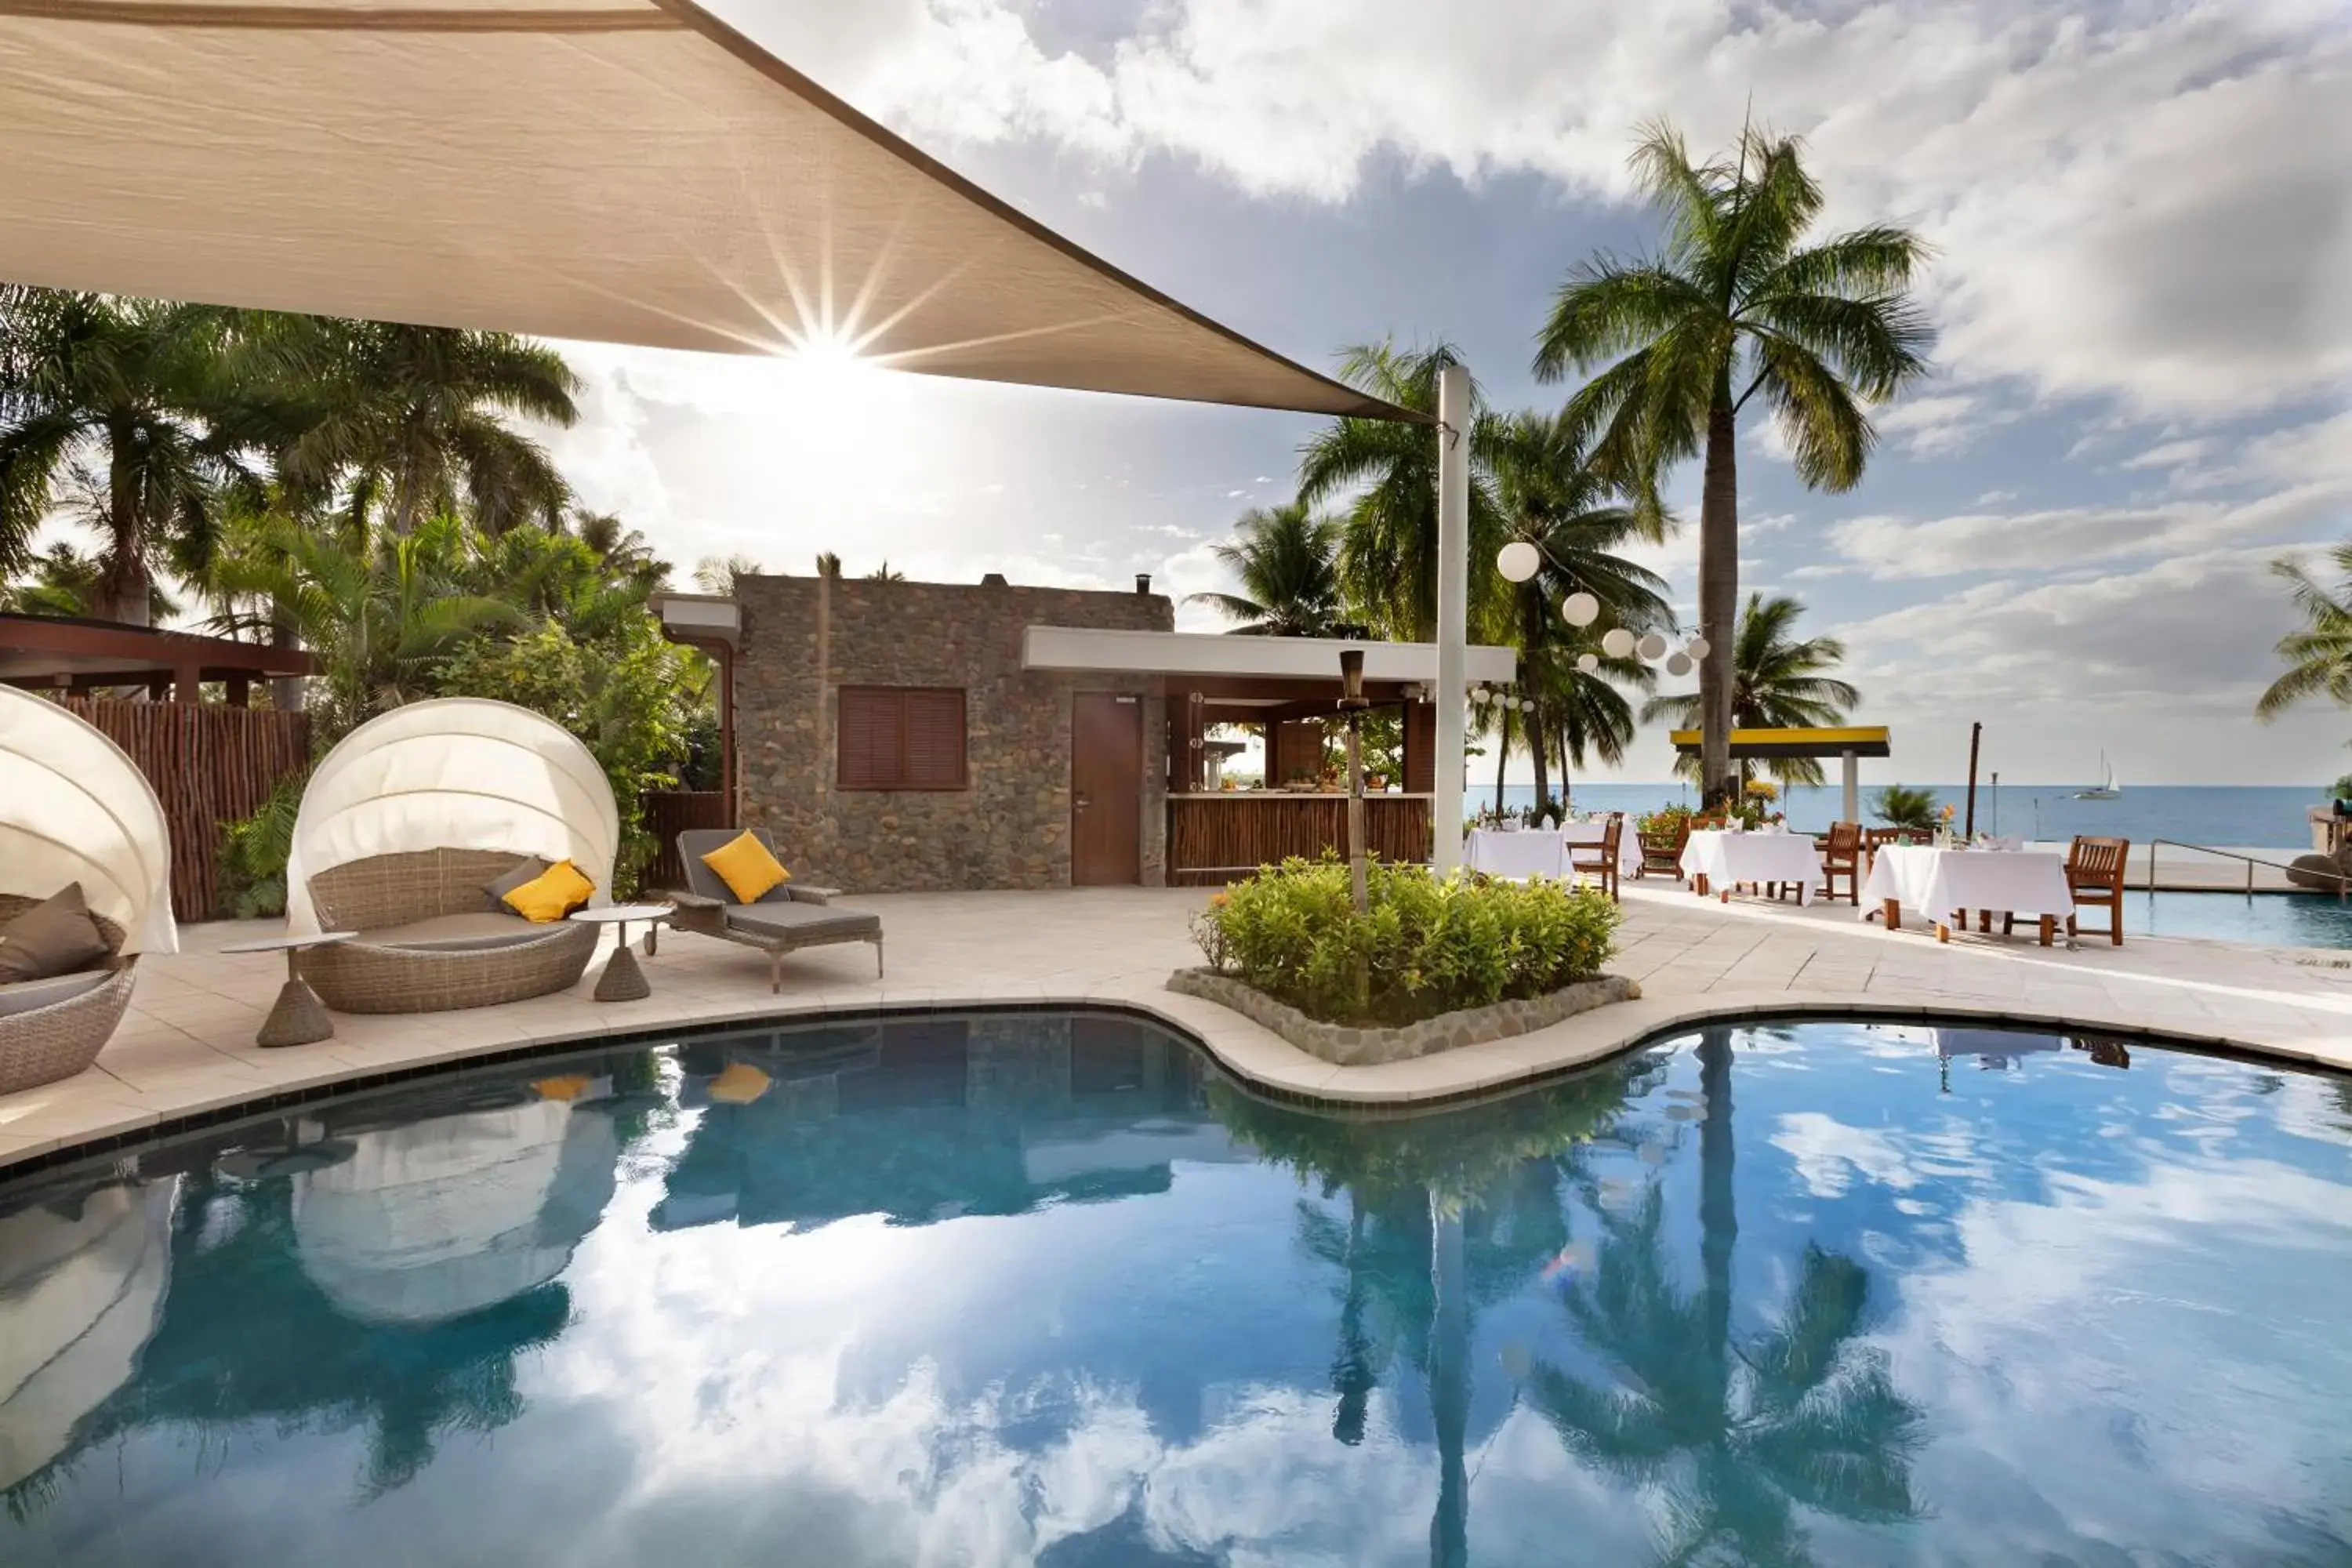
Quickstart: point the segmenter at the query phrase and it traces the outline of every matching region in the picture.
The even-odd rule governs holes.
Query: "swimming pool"
[[[2324,893],[2126,892],[2124,911],[2125,932],[2220,939],[2266,945],[2318,948],[2352,948],[2352,903]]]
[[[1350,1120],[1264,1104],[1226,1083],[1186,1042],[1123,1016],[983,1014],[798,1027],[542,1061],[343,1099],[0,1192],[0,1554],[8,1564],[1124,1564],[1654,1563],[1705,1542],[1706,1563],[2109,1562],[2344,1563],[2352,1549],[2352,1082],[2094,1037],[1822,1023],[1708,1030],[1497,1103],[1408,1118]]]

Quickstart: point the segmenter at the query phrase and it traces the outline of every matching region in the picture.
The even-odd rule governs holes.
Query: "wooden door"
[[[1138,697],[1081,691],[1074,696],[1072,739],[1072,880],[1075,885],[1138,885],[1141,879],[1142,700]]]

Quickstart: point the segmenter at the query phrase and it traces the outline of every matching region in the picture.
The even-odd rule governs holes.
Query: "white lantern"
[[[1632,654],[1635,646],[1635,636],[1624,627],[1613,627],[1604,634],[1601,642],[1602,652],[1613,658],[1624,658]]]
[[[1667,650],[1667,641],[1662,634],[1652,632],[1642,637],[1637,645],[1640,655],[1645,661],[1654,661],[1663,658]]]
[[[1686,654],[1678,651],[1671,655],[1665,662],[1664,668],[1670,676],[1678,678],[1687,675],[1693,667],[1692,661]]]
[[[1522,539],[1507,543],[1498,552],[1496,559],[1497,569],[1506,579],[1514,583],[1525,583],[1535,575],[1541,563],[1540,553],[1534,544]]]
[[[1710,651],[1710,646],[1704,637],[1693,637],[1686,646],[1686,652],[1694,662],[1705,659]]]
[[[1579,656],[1576,664],[1580,671],[1589,675],[1598,670],[1600,661],[1598,656],[1591,652],[1587,652]]]
[[[1483,706],[1490,701],[1492,694],[1487,687],[1482,685],[1473,688],[1470,693],[1471,701],[1475,705]]]
[[[1581,628],[1591,626],[1599,617],[1601,607],[1599,600],[1591,593],[1580,591],[1567,595],[1562,604],[1562,613],[1565,620],[1572,626]]]

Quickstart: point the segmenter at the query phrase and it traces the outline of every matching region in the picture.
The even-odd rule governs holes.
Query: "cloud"
[[[1172,0],[1142,9],[1132,31],[1093,58],[1044,47],[1014,0],[900,0],[860,25],[736,0],[747,23],[840,91],[924,140],[975,144],[1039,141],[1116,171],[1170,155],[1255,196],[1339,203],[1354,195],[1379,158],[1476,182],[1531,171],[1576,194],[1633,197],[1624,155],[1633,126],[1672,112],[1701,150],[1724,145],[1748,111],[1810,139],[1838,222],[1894,217],[1916,223],[1940,250],[1930,287],[1946,329],[1941,358],[1968,383],[2016,379],[2044,397],[2110,397],[2134,412],[2212,416],[2324,395],[2352,380],[2352,321],[2336,306],[2352,252],[2352,186],[2340,151],[2352,138],[2352,32],[2331,0],[2252,0],[2226,6],[2160,2],[2088,13],[2012,0],[1958,7],[1937,0],[1742,5],[1732,26],[1719,0],[1524,0],[1467,7],[1433,30],[1419,0]],[[1923,450],[1966,429],[1924,413]]]

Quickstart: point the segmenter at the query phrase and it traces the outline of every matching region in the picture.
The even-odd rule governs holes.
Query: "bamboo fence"
[[[186,923],[218,918],[222,826],[256,812],[283,780],[300,773],[310,763],[308,715],[299,712],[206,704],[61,697],[62,704],[114,740],[145,774],[162,802],[172,839],[172,890],[175,917]]]

